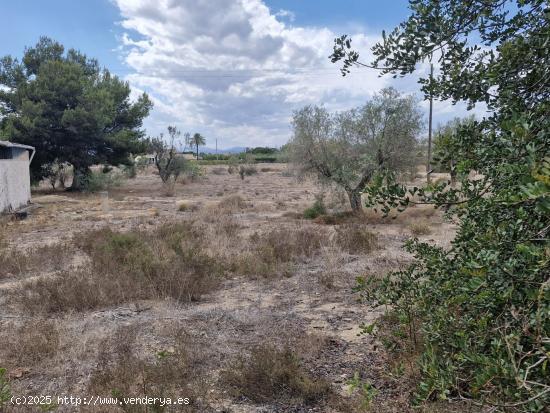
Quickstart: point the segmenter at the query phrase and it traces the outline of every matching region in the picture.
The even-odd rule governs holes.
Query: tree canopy
[[[331,114],[323,107],[307,106],[294,113],[293,122],[294,135],[288,147],[293,163],[297,165],[302,174],[314,174],[323,182],[335,184],[345,190],[348,195],[352,209],[357,210],[361,209],[360,193],[376,174],[385,170],[390,170],[395,172],[408,171],[415,167],[417,159],[415,153],[417,143],[416,139],[422,127],[422,116],[414,97],[400,95],[395,89],[389,88],[381,91],[363,106],[349,111]]]
[[[134,103],[130,99],[130,85],[112,74],[106,69],[101,69],[97,61],[73,49],[66,52],[62,44],[43,36],[34,47],[27,48],[21,61],[10,56],[3,57],[0,62],[0,135],[10,140],[34,146],[37,151],[31,167],[32,180],[39,180],[47,174],[47,166],[54,162],[67,162],[74,166],[75,174],[72,187],[77,187],[87,175],[89,166],[97,163],[124,164],[129,162],[129,153],[137,152],[143,135],[141,128],[143,119],[149,114],[152,104],[147,95],[143,93]]]
[[[459,185],[450,189],[445,182],[430,188],[406,188],[397,184],[381,184],[368,188],[370,205],[383,205],[384,210],[423,201],[450,208],[449,213],[460,225],[450,250],[415,241],[407,244],[418,260],[407,270],[387,278],[378,301],[388,303],[411,328],[420,324],[423,340],[419,365],[422,376],[416,395],[416,401],[438,398],[468,400],[478,404],[491,406],[492,411],[542,412],[550,403],[550,384],[548,370],[550,358],[550,294],[548,234],[550,230],[550,79],[550,8],[545,0],[475,0],[460,2],[445,0],[411,0],[409,18],[373,47],[375,61],[363,64],[347,36],[336,39],[332,61],[344,60],[344,74],[354,66],[365,66],[396,75],[412,73],[421,60],[435,59],[439,72],[432,82],[427,78],[421,80],[425,93],[433,92],[437,98],[468,102],[471,107],[483,101],[494,112],[484,119],[459,125],[452,137]]]

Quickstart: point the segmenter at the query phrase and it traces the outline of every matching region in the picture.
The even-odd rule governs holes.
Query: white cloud
[[[277,17],[279,17],[283,19],[285,18],[289,20],[290,22],[294,22],[295,18],[295,14],[291,11],[283,9],[281,9],[274,15]]]
[[[132,70],[126,76],[134,89],[148,91],[156,105],[145,125],[150,134],[159,134],[169,124],[175,124],[185,131],[199,131],[206,136],[208,145],[217,138],[221,147],[280,145],[286,142],[291,135],[290,120],[293,110],[307,104],[323,104],[331,110],[342,110],[361,104],[371,95],[390,83],[390,78],[379,78],[374,71],[358,70],[343,78],[340,74],[337,66],[329,62],[334,37],[340,34],[323,27],[296,27],[285,24],[283,20],[294,21],[292,12],[284,10],[274,13],[260,0],[113,0],[120,10],[123,28],[127,30],[121,41],[125,60]],[[353,35],[354,47],[364,51],[369,50],[378,37],[357,33]],[[419,90],[413,78],[405,82],[410,90]]]

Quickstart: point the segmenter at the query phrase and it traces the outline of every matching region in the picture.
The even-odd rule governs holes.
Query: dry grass
[[[8,325],[5,331],[10,333],[0,336],[0,357],[3,361],[3,367],[30,367],[56,355],[59,349],[59,333],[56,322],[50,320],[39,319],[35,320],[31,320],[19,326],[12,325]]]
[[[276,172],[257,175],[246,181],[209,168],[209,179],[182,189],[179,181],[176,185],[178,198],[160,199],[161,184],[158,176],[140,177],[117,189],[109,216],[102,215],[98,197],[77,193],[46,201],[27,221],[11,223],[5,229],[12,245],[26,245],[16,255],[6,244],[0,257],[0,279],[8,267],[14,278],[1,279],[3,334],[0,340],[0,366],[7,367],[10,374],[21,366],[30,370],[11,382],[12,394],[56,393],[134,396],[188,396],[196,402],[189,411],[358,411],[358,393],[338,395],[356,369],[379,390],[371,411],[407,411],[414,370],[408,370],[408,358],[385,352],[373,337],[355,337],[355,326],[372,315],[368,306],[357,306],[349,291],[357,274],[380,274],[403,267],[410,259],[398,248],[411,220],[428,220],[437,211],[422,207],[410,208],[394,220],[372,213],[333,212],[349,207],[327,202],[328,212],[308,222],[300,211],[313,202],[316,191],[309,183],[281,177],[289,174],[280,167]],[[71,243],[40,247],[75,232],[81,234]],[[173,333],[172,324],[184,325],[191,338]],[[436,240],[441,232],[436,215],[430,223]],[[107,218],[111,229],[89,230],[104,225]],[[212,291],[204,302],[189,305]],[[46,316],[55,321],[45,321],[28,315]],[[316,332],[318,336],[306,340],[307,332]],[[112,410],[131,411],[131,405]],[[378,242],[370,230],[380,234]],[[384,344],[393,345],[389,336]]]
[[[169,197],[173,197],[175,194],[175,182],[171,180],[169,180],[162,185],[161,194],[162,196]]]
[[[288,275],[292,264],[298,260],[309,258],[318,253],[328,238],[326,234],[311,226],[297,226],[283,229],[273,229],[264,233],[255,232],[248,240],[249,248],[241,254],[235,257],[232,267],[235,273],[270,278],[281,274]]]
[[[342,268],[343,266],[341,249],[334,245],[322,247],[321,254],[323,258],[323,264],[324,264],[322,272],[318,276],[319,282],[327,289],[333,289],[336,285],[336,280],[342,278]]]
[[[72,249],[65,243],[58,243],[47,245],[34,247],[28,250],[21,250],[13,246],[8,246],[6,242],[2,240],[0,234],[0,277],[4,276],[20,276],[28,272],[42,271],[47,268],[51,271],[59,271],[66,267],[72,258]]]
[[[228,214],[235,213],[247,208],[248,206],[244,199],[240,195],[231,195],[224,198],[220,201],[218,205],[218,209],[223,212]]]
[[[225,175],[227,172],[226,168],[219,167],[215,167],[211,169],[211,172],[215,175]]]
[[[413,220],[408,226],[409,229],[412,235],[415,236],[427,235],[431,234],[431,230],[430,226],[428,222],[424,220]]]
[[[313,405],[329,396],[331,392],[329,383],[324,380],[312,377],[303,367],[297,355],[288,347],[279,349],[271,345],[263,345],[253,349],[248,357],[241,357],[222,374],[222,380],[231,390],[234,397],[243,397],[257,403],[269,403],[276,402],[284,404],[298,404]]]
[[[113,336],[104,340],[100,345],[97,367],[93,373],[88,388],[89,394],[112,395],[119,398],[126,397],[169,397],[173,400],[180,398],[189,398],[189,404],[178,406],[178,411],[197,411],[206,407],[202,401],[205,395],[205,386],[200,377],[200,364],[205,362],[199,358],[199,352],[193,342],[183,332],[177,332],[170,348],[158,350],[147,358],[143,358],[137,355],[136,342],[138,331],[135,327],[119,328]],[[165,411],[164,407],[159,404],[150,406],[128,405],[123,407],[124,411],[132,412]]]
[[[365,254],[369,253],[378,247],[378,243],[376,234],[370,232],[360,226],[352,224],[344,224],[336,227],[336,243],[342,250],[352,254]]]
[[[42,278],[25,283],[22,289],[12,294],[12,298],[30,313],[53,313],[67,311],[83,311],[140,299],[164,299],[169,298],[182,302],[198,300],[202,295],[216,289],[221,280],[222,268],[219,261],[204,252],[203,237],[193,226],[187,223],[162,226],[153,232],[149,233],[135,231],[126,233],[114,232],[107,228],[86,233],[76,240],[77,245],[90,257],[90,265],[78,270],[65,271],[56,276]]]
[[[189,210],[190,208],[189,204],[185,203],[181,202],[183,203],[178,204],[178,211],[180,212],[184,212]]]

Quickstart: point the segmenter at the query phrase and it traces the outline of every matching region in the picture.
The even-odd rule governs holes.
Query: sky
[[[100,64],[130,83],[133,98],[144,92],[148,93],[155,106],[143,125],[148,135],[157,136],[169,125],[175,125],[184,132],[199,132],[207,138],[207,146],[212,147],[217,138],[219,148],[239,146],[281,146],[292,136],[291,120],[293,111],[306,105],[320,104],[333,111],[346,110],[362,104],[383,87],[394,86],[403,92],[420,94],[416,75],[394,80],[390,76],[381,78],[373,70],[357,69],[343,78],[337,65],[329,62],[334,38],[342,34],[352,34],[354,45],[365,60],[369,60],[371,46],[378,40],[383,29],[389,31],[409,15],[406,0],[135,0],[0,0],[0,55],[22,56],[25,47],[33,45],[43,34],[99,60]],[[465,116],[465,105],[454,106],[449,102],[436,102],[434,106],[434,124],[442,123],[455,116]],[[418,73],[426,73],[427,65],[420,65]],[[420,105],[427,112],[427,102],[421,100]]]

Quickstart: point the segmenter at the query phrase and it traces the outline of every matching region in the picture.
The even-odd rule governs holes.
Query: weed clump
[[[59,346],[59,332],[56,323],[50,320],[39,319],[28,321],[18,327],[13,325],[8,328],[13,334],[0,336],[0,358],[7,361],[11,367],[20,366],[28,366],[35,365],[43,360],[53,357],[58,352]]]
[[[248,275],[256,275],[268,278],[289,270],[291,264],[301,258],[308,258],[314,255],[321,249],[326,237],[320,232],[310,227],[299,227],[296,229],[273,229],[268,232],[262,233],[256,232],[251,235],[249,239],[250,248],[247,253],[239,255],[233,266],[234,271],[240,273]]]
[[[429,225],[426,221],[416,220],[409,224],[409,231],[410,229],[412,235],[417,236],[424,235],[428,235],[432,232]]]
[[[303,214],[304,218],[309,219],[314,219],[322,215],[326,214],[326,209],[322,200],[321,199],[317,199],[313,204],[312,206],[304,210]]]
[[[253,402],[260,403],[275,402],[311,405],[327,397],[331,391],[329,383],[324,380],[312,377],[302,366],[299,359],[289,348],[279,349],[270,345],[263,345],[253,349],[249,357],[239,358],[231,367],[222,374],[222,379],[230,388],[235,397],[245,397]]]
[[[243,181],[245,176],[250,176],[258,173],[257,168],[254,166],[250,165],[244,166],[246,165],[240,165],[239,170],[239,174],[241,178]]]
[[[207,254],[204,247],[204,238],[190,223],[180,223],[175,225],[163,226],[151,233],[135,231],[125,233],[115,232],[107,228],[86,233],[75,240],[76,245],[86,252],[90,259],[90,263],[87,267],[76,270],[64,271],[56,276],[26,282],[22,290],[14,298],[30,313],[53,313],[67,311],[84,311],[134,300],[155,298],[160,299],[170,298],[180,302],[195,301],[218,286],[223,269],[218,259]]]
[[[109,394],[120,399],[132,397],[170,398],[174,400],[181,397],[189,398],[188,403],[178,406],[179,411],[196,411],[205,407],[199,400],[204,399],[200,389],[205,387],[199,383],[197,352],[189,338],[180,333],[176,334],[173,346],[167,349],[161,349],[147,358],[138,357],[135,353],[137,331],[135,327],[119,328],[112,338],[107,338],[100,344],[99,357],[96,370],[92,374],[88,389],[91,394]],[[154,405],[148,406],[126,406],[123,410],[132,412],[153,411],[164,411],[165,407],[159,403]]]
[[[0,277],[6,277],[10,275],[20,275],[26,272],[42,270],[48,268],[54,271],[58,271],[64,268],[72,256],[69,246],[64,243],[59,243],[33,247],[27,250],[23,251],[14,247],[10,247],[6,241],[2,239],[2,234],[0,234]]]
[[[351,254],[368,253],[372,251],[378,247],[377,235],[368,231],[365,229],[353,224],[346,224],[336,227],[336,242],[341,249]]]
[[[230,213],[234,213],[247,208],[247,204],[243,198],[239,195],[235,194],[236,195],[231,195],[226,197],[219,202],[219,207],[223,212]]]

